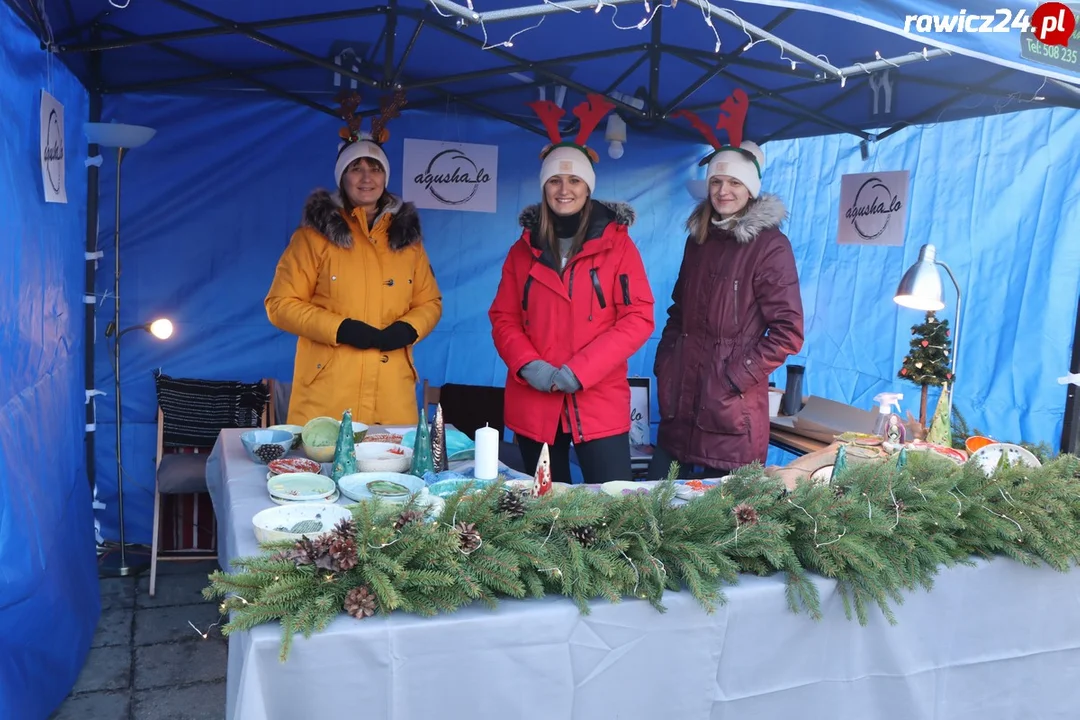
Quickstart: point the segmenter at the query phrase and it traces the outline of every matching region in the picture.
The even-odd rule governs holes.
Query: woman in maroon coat
[[[630,206],[593,200],[595,154],[582,143],[611,106],[597,95],[577,109],[582,129],[574,143],[561,142],[556,121],[563,111],[552,103],[533,103],[551,135],[552,145],[545,149],[541,175],[542,201],[521,212],[522,234],[506,256],[499,288],[489,312],[495,346],[508,368],[504,409],[506,426],[516,433],[525,467],[535,468],[544,444],[549,444],[552,481],[570,483],[569,447],[573,442],[586,483],[631,479],[629,435],[630,419],[629,357],[641,348],[654,330],[654,301],[639,252],[627,232],[635,217]]]
[[[754,461],[766,462],[769,441],[768,376],[790,356],[799,352],[803,343],[803,316],[799,281],[791,244],[779,228],[787,213],[780,198],[760,192],[764,154],[757,145],[737,138],[728,146],[720,146],[708,162],[708,197],[697,206],[685,223],[689,235],[654,365],[661,418],[657,446],[648,472],[651,480],[666,476],[672,460],[684,467],[680,477],[701,474],[717,476]]]

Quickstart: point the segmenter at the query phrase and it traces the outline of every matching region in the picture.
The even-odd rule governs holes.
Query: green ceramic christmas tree
[[[951,448],[952,442],[951,423],[949,413],[949,395],[952,389],[945,387],[940,395],[935,413],[926,438],[926,442]]]
[[[432,456],[432,445],[430,429],[425,412],[420,412],[413,445],[413,454],[409,473],[418,477],[423,478],[427,472],[436,472]]]
[[[357,465],[352,425],[351,410],[346,410],[343,415],[336,445],[331,477],[336,482],[345,476],[357,472]]]

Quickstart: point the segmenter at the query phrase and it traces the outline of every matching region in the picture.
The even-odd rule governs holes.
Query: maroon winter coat
[[[789,240],[778,228],[787,215],[781,199],[764,193],[730,231],[713,225],[704,244],[693,241],[694,214],[686,224],[690,233],[654,365],[661,418],[657,443],[682,463],[727,469],[766,459],[769,442],[768,376],[790,356],[799,352],[803,343],[803,312],[796,265]]]
[[[561,276],[556,270],[550,249],[540,247],[534,238],[539,206],[526,207],[519,218],[524,230],[519,240],[511,247],[503,266],[501,282],[489,311],[495,347],[508,368],[504,406],[505,424],[512,430],[538,442],[553,443],[560,425],[577,443],[626,433],[630,427],[630,393],[627,360],[646,343],[654,328],[654,300],[639,252],[627,232],[635,214],[629,205],[592,200],[590,227],[581,251],[570,261]],[[567,364],[583,388],[572,394],[536,391],[518,373],[527,363],[541,358],[557,368]]]

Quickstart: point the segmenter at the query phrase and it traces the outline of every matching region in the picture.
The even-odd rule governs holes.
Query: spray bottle
[[[898,414],[900,411],[899,400],[903,399],[903,394],[894,392],[882,392],[875,396],[874,400],[879,406],[878,414],[874,427],[873,434],[884,438],[888,428],[889,417],[892,413],[892,407],[895,406]]]

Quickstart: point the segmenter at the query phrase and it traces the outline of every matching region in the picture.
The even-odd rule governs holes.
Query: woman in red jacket
[[[684,467],[681,477],[704,474],[717,477],[756,460],[765,464],[769,445],[768,376],[790,356],[799,352],[803,343],[803,312],[797,270],[790,241],[779,228],[787,213],[779,197],[761,193],[761,175],[765,159],[759,146],[741,139],[747,95],[738,89],[721,107],[730,114],[721,123],[727,126],[730,144],[723,147],[704,123],[684,111],[715,148],[708,162],[708,196],[695,208],[685,224],[689,235],[654,365],[661,418],[657,442],[648,475],[651,480],[665,477],[673,460]]]
[[[573,142],[563,142],[557,125],[563,111],[551,102],[531,103],[547,128],[552,142],[544,151],[541,173],[542,201],[521,212],[522,235],[510,250],[503,265],[501,281],[489,312],[495,347],[508,368],[505,397],[505,422],[516,434],[526,468],[535,468],[544,444],[549,446],[552,481],[570,483],[569,446],[573,442],[585,482],[592,483],[631,479],[629,436],[630,418],[629,358],[644,345],[654,328],[653,298],[640,255],[627,231],[635,216],[629,205],[593,200],[596,154],[583,144],[612,105],[601,96],[593,95],[575,110],[582,128]]]

